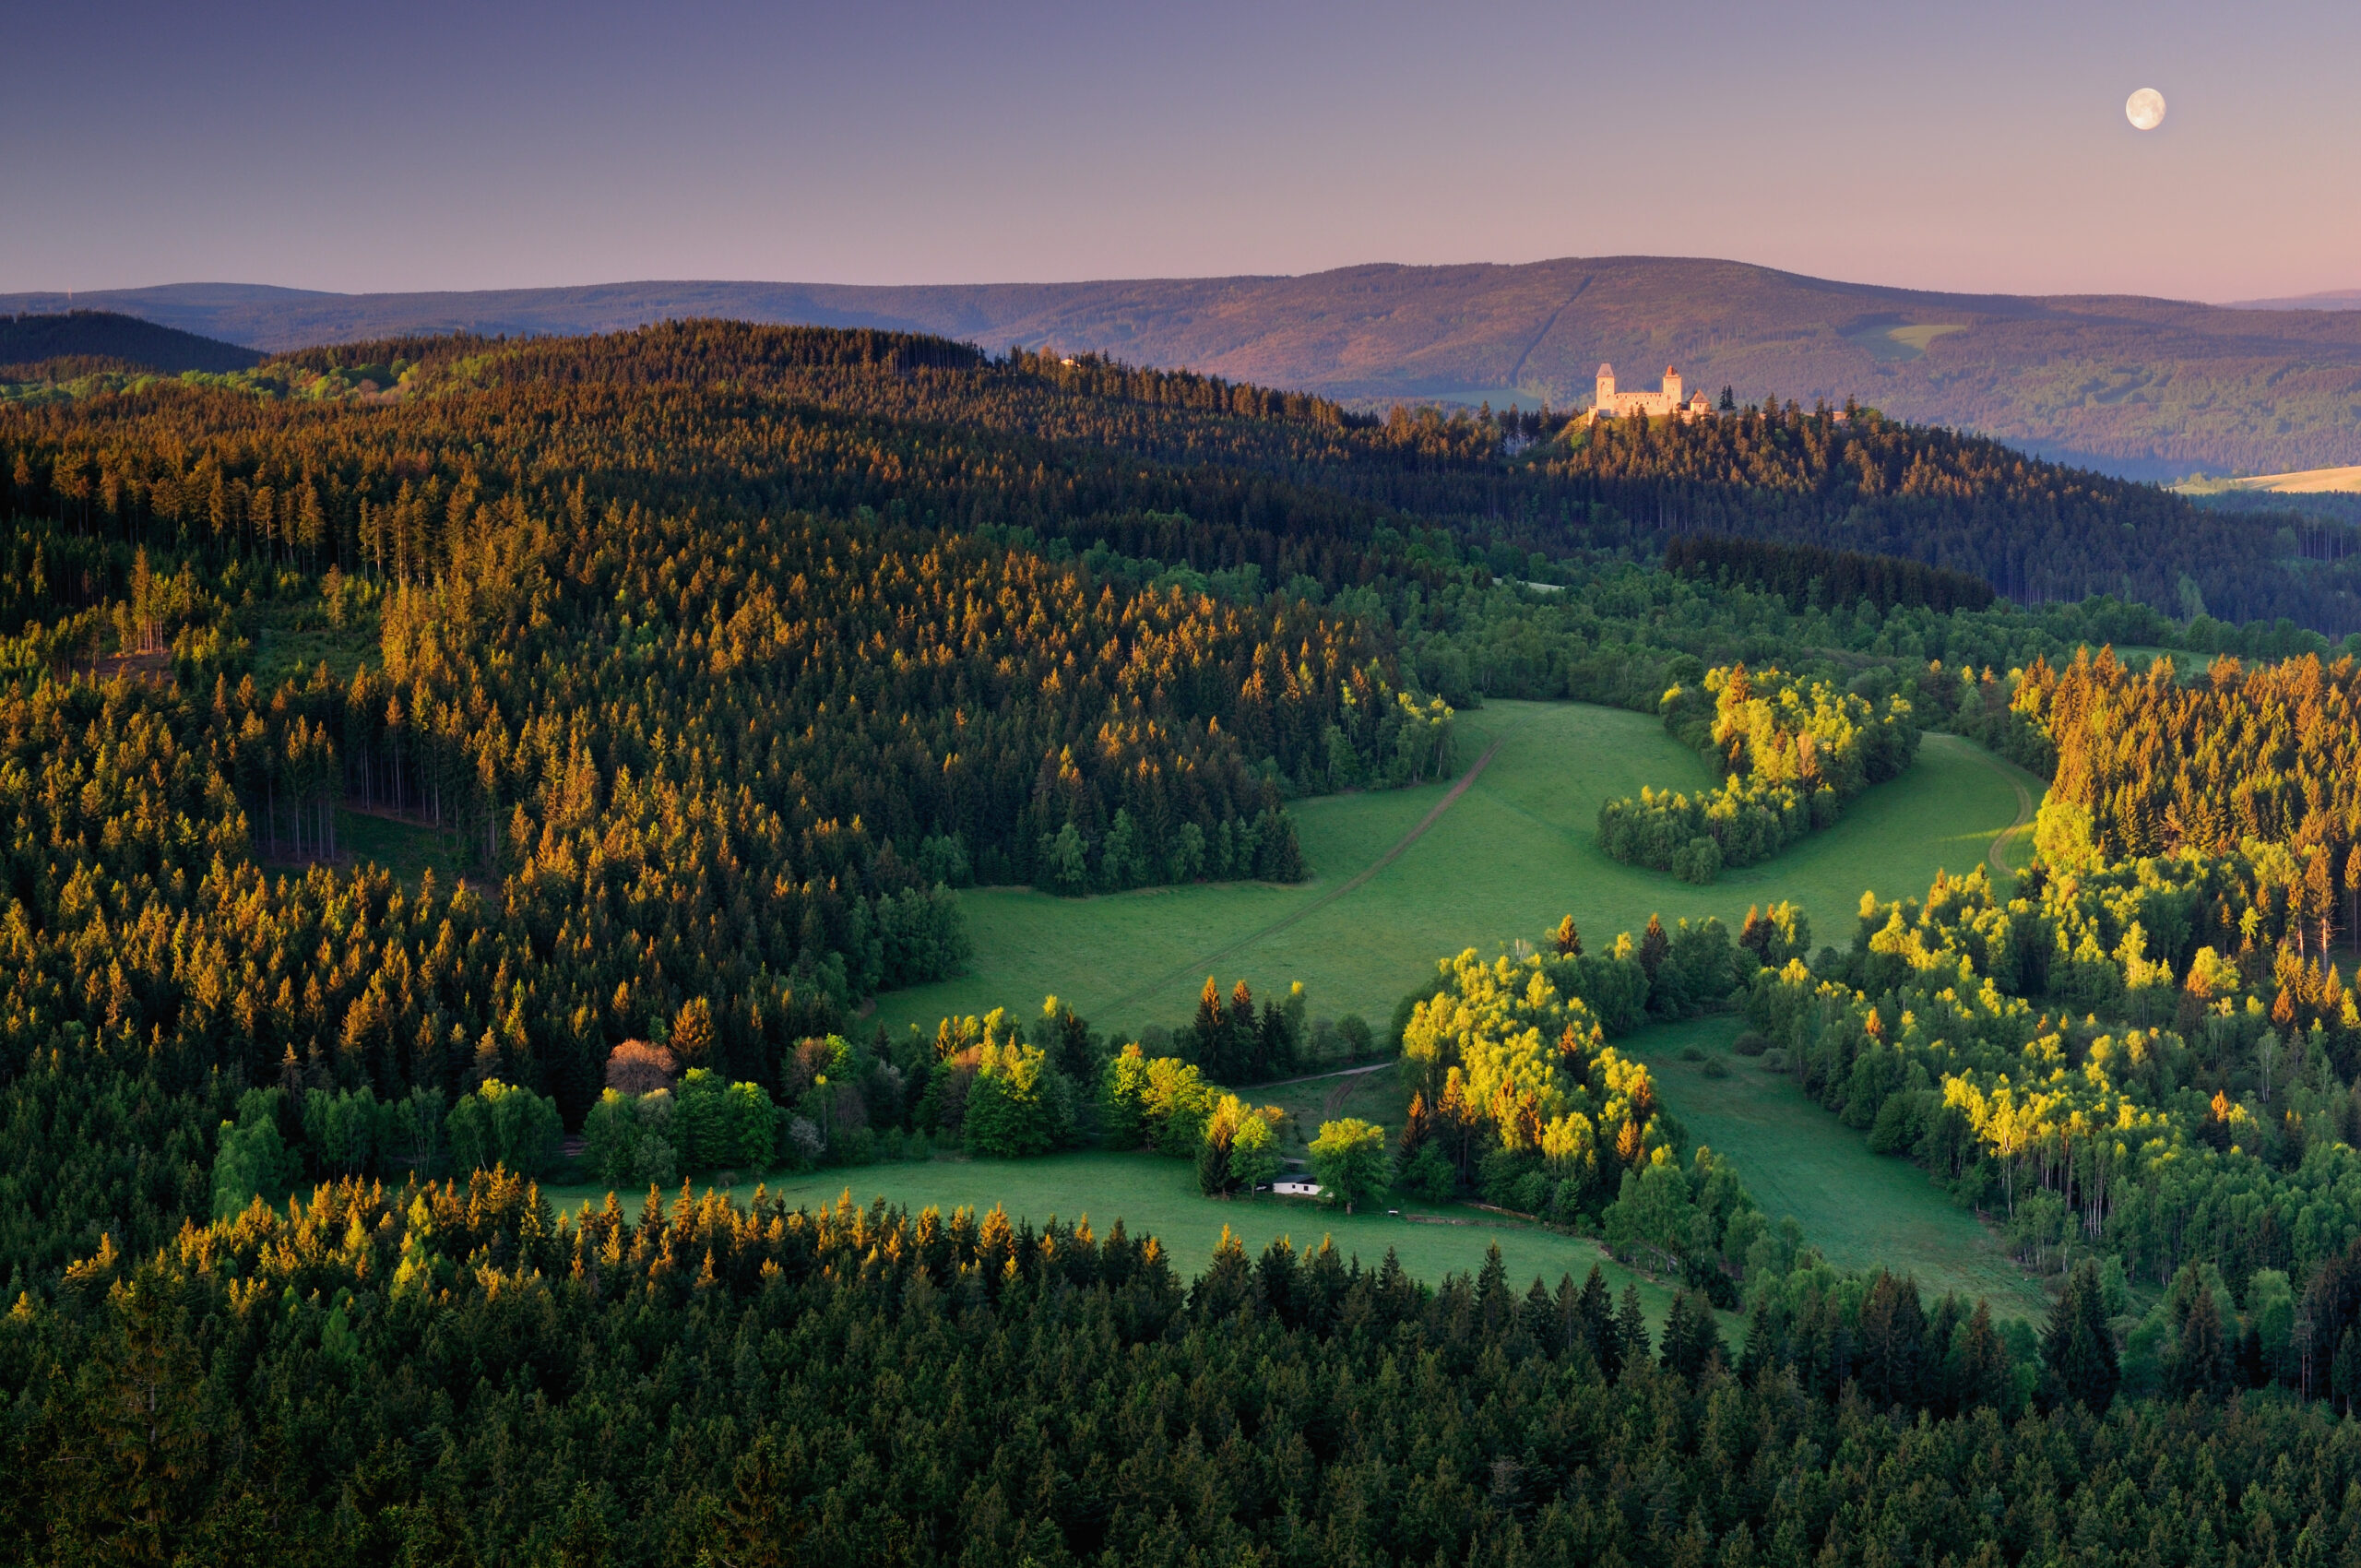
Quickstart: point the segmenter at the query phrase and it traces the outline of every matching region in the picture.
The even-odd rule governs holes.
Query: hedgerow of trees
[[[1643,788],[1642,795],[1601,803],[1597,841],[1617,860],[1668,871],[1683,882],[1709,884],[1724,867],[1755,864],[1808,833],[1834,824],[1845,804],[1871,785],[1900,776],[1915,757],[1920,731],[1911,701],[1898,693],[1874,706],[1862,695],[1772,669],[1752,671],[1742,665],[1707,671],[1699,686],[1675,686],[1662,697],[1666,726],[1677,737],[1706,753],[1725,778],[1717,790],[1692,798],[1685,792]]]

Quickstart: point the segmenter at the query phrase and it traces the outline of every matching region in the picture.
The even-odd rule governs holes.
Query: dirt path
[[[1390,1063],[1382,1063],[1369,1066],[1348,1070],[1336,1075],[1337,1081],[1323,1098],[1323,1121],[1334,1120],[1342,1109],[1345,1102],[1358,1086],[1352,1080],[1396,1064]]]
[[[2003,848],[2031,824],[2035,809],[2032,794],[2023,782],[1996,758],[1978,748],[1979,753],[2010,784],[2018,798],[2018,810],[2014,821],[1996,836],[1991,844],[1987,859],[1995,872],[2013,881],[2016,873],[2003,857]]]
[[[1302,905],[1287,915],[1204,955],[1145,980],[1121,995],[1099,1006],[1099,1011],[1111,1012],[1128,1005],[1153,992],[1194,975],[1212,972],[1220,961],[1260,940],[1284,930],[1359,888],[1394,861],[1430,829],[1465,793],[1490,763],[1507,735],[1496,736],[1474,763],[1424,817],[1369,866],[1345,882]]]

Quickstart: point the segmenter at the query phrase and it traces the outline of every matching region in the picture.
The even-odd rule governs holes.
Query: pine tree
[[[1700,1291],[1684,1291],[1677,1295],[1664,1328],[1661,1362],[1665,1368],[1692,1384],[1702,1375],[1720,1343],[1710,1304]]]
[[[2009,1400],[2012,1392],[2009,1354],[1993,1324],[1987,1304],[1980,1299],[1962,1335],[1952,1382],[1956,1409],[1964,1412],[1982,1407],[1999,1407]]]
[[[1615,1318],[1614,1302],[1599,1265],[1594,1264],[1581,1290],[1578,1304],[1579,1330],[1603,1374],[1612,1380],[1623,1363],[1621,1333]]]
[[[1669,949],[1669,940],[1658,914],[1652,913],[1638,948],[1638,961],[1652,984]]]
[[[1622,1294],[1615,1328],[1615,1336],[1620,1365],[1627,1366],[1644,1364],[1650,1357],[1651,1345],[1642,1312],[1636,1286],[1628,1283]]]
[[[2120,1380],[2117,1351],[2106,1322],[2103,1299],[2096,1263],[2087,1259],[2076,1267],[2051,1314],[2041,1349],[2059,1399],[2080,1403],[2101,1414],[2111,1403]]]
[[[2176,1397],[2198,1394],[2212,1401],[2225,1397],[2233,1384],[2234,1369],[2223,1323],[2213,1290],[2196,1264],[2189,1264],[2179,1272],[2167,1297],[2166,1311],[2174,1329],[2174,1339],[2166,1368],[2166,1387]]]
[[[1755,1386],[1764,1371],[1775,1363],[1777,1357],[1776,1331],[1766,1301],[1758,1299],[1750,1315],[1747,1342],[1741,1354],[1739,1368],[1740,1380],[1750,1386]]]
[[[1207,1076],[1219,1081],[1224,1074],[1223,1051],[1228,1026],[1216,980],[1209,974],[1204,986],[1192,1028],[1196,1064]]]

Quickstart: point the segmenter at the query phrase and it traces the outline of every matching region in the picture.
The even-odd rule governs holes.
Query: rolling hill
[[[2236,308],[2125,296],[1964,295],[1831,281],[1728,261],[1616,256],[1508,266],[1364,266],[1304,276],[891,287],[751,282],[640,282],[539,290],[350,295],[235,284],[183,284],[82,296],[103,307],[268,350],[424,331],[574,335],[689,315],[914,330],[1003,345],[1109,351],[1128,361],[1309,390],[1366,407],[1405,400],[1582,403],[1601,360],[1619,364],[1627,385],[1651,385],[1663,363],[1678,362],[1692,385],[1800,398],[1858,397],[1904,418],[1975,429],[2040,453],[2137,478],[2317,468],[2361,460],[2361,311]],[[0,311],[56,307],[55,296],[0,296]]]
[[[191,370],[221,374],[251,367],[266,357],[255,349],[201,336],[131,314],[104,311],[75,310],[67,313],[0,315],[0,367],[28,366],[56,362],[101,362],[174,374]]]

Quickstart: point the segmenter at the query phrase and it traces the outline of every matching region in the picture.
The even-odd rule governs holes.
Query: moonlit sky
[[[2350,89],[2361,24],[2355,0],[2165,3],[1622,0],[1610,4],[895,4],[525,6],[485,5],[16,6],[1,28],[9,89],[0,124],[0,291],[226,280],[346,291],[481,288],[687,278],[888,283],[1294,272],[1372,261],[1422,263],[1627,254],[1720,255],[1835,278],[1941,289],[2142,293],[2223,300],[2361,287],[2361,102]],[[2127,125],[2124,99],[2142,85],[2162,90],[2171,113],[2152,134]]]

